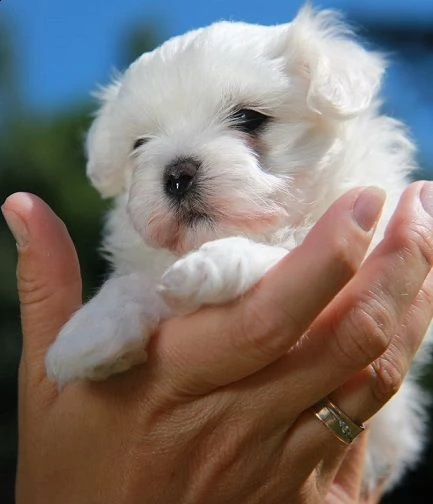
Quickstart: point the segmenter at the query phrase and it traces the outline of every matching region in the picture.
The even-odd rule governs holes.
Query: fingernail
[[[429,215],[433,216],[433,183],[429,182],[425,182],[422,187],[420,193],[420,199],[425,210]]]
[[[370,231],[376,223],[380,215],[386,196],[385,192],[381,189],[376,187],[366,187],[359,195],[353,206],[353,216],[358,225],[365,231]]]
[[[17,243],[18,247],[22,247],[29,243],[29,236],[28,229],[25,223],[20,216],[16,213],[1,206],[1,210],[8,226],[15,239]]]

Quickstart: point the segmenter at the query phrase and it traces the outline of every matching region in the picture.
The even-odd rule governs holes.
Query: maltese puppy
[[[375,239],[377,243],[407,181],[406,176],[415,168],[414,149],[401,124],[379,113],[378,91],[385,64],[382,56],[361,47],[335,13],[304,8],[290,24],[267,27],[235,22],[220,22],[169,40],[157,49],[138,58],[124,74],[103,90],[101,107],[87,136],[88,176],[103,196],[116,198],[107,220],[105,246],[113,264],[113,273],[96,296],[81,308],[67,323],[46,356],[47,375],[61,386],[78,379],[100,380],[146,360],[146,344],[160,321],[178,313],[191,313],[204,305],[225,303],[243,294],[289,251],[296,247],[332,202],[351,187],[374,185],[386,188],[389,199]],[[416,460],[421,452],[423,427],[422,395],[409,377],[395,397],[371,422],[369,453],[364,482],[371,488],[386,475],[391,487]]]

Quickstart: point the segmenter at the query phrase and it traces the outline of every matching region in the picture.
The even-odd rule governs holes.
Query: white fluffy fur
[[[117,197],[107,221],[105,247],[111,258],[114,272],[98,294],[67,323],[46,358],[48,376],[61,385],[77,379],[101,379],[146,359],[146,342],[159,321],[175,312],[192,312],[204,304],[223,303],[245,292],[289,250],[296,246],[332,202],[351,187],[373,185],[385,187],[389,200],[376,238],[377,242],[414,165],[412,145],[399,122],[380,114],[377,94],[385,64],[381,55],[363,49],[333,11],[316,12],[307,6],[290,24],[268,27],[223,21],[172,39],[154,51],[143,55],[101,94],[102,105],[88,135],[88,175],[104,197]],[[407,380],[400,392],[373,421],[365,483],[372,488],[384,474],[390,474],[389,487],[417,460],[422,445],[423,419],[420,395],[413,381]],[[200,198],[188,206],[212,215],[212,224],[200,220],[191,225],[179,220],[164,191],[162,177],[165,167],[175,159],[189,156],[200,160]],[[267,126],[254,138],[235,129],[229,119],[234,109],[251,108],[273,117]],[[139,136],[150,140],[132,153],[132,146]]]

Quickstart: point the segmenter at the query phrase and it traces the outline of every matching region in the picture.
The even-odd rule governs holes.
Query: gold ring
[[[354,422],[334,404],[327,398],[325,398],[314,405],[315,416],[341,441],[346,444],[349,444],[366,428],[362,425],[358,425]]]

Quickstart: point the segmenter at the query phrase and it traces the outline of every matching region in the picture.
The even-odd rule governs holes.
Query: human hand
[[[373,226],[383,197],[375,191],[353,190],[334,204],[301,245],[266,276],[247,296],[227,306],[208,308],[190,316],[166,321],[152,340],[147,364],[101,383],[78,383],[58,392],[45,378],[44,355],[62,325],[82,302],[79,270],[73,246],[62,224],[39,199],[26,195],[11,196],[3,206],[9,221],[15,216],[15,231],[19,244],[18,280],[23,324],[23,353],[20,371],[20,440],[16,503],[101,502],[105,503],[237,503],[270,502],[350,504],[359,501],[365,434],[357,439],[348,451],[315,417],[309,408],[328,394],[357,424],[369,419],[398,388],[431,318],[432,281],[429,275],[432,260],[430,234],[433,219],[420,205],[419,194],[432,206],[432,187],[417,183],[405,192],[385,239],[356,273],[370,240]],[[399,296],[402,281],[408,295]],[[361,218],[361,227],[355,223],[354,214]],[[383,320],[380,330],[372,320]]]

